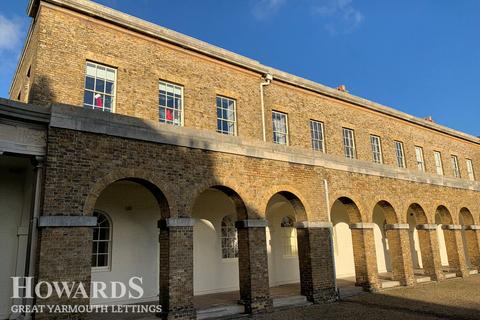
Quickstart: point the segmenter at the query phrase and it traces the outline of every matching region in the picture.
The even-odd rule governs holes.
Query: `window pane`
[[[93,96],[94,98],[93,92],[89,91],[85,91],[84,94],[84,104],[94,105],[93,104]]]
[[[85,88],[90,90],[94,90],[94,87],[95,79],[92,77],[87,76],[85,82]]]
[[[114,100],[115,76],[116,70],[91,62],[87,62],[86,67],[84,102],[84,106],[87,107],[99,110],[108,111],[112,111]],[[105,99],[105,92],[109,94],[109,98]],[[107,83],[106,79],[110,80]]]

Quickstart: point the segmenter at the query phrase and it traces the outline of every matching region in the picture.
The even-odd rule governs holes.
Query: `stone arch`
[[[421,205],[417,203],[411,203],[407,210],[407,222],[409,218],[409,216],[413,216],[415,220],[416,224],[428,224],[429,222],[427,215],[426,215],[425,211]]]
[[[339,203],[344,206],[347,211],[347,214],[349,219],[348,223],[352,224],[355,223],[359,223],[363,222],[361,212],[359,208],[355,202],[349,197],[342,196],[342,197],[337,198],[332,204],[331,212],[335,205]]]
[[[441,223],[442,224],[453,224],[453,218],[451,214],[449,209],[445,206],[443,205],[439,205],[436,210],[436,215],[438,219],[437,221]]]
[[[462,225],[474,225],[475,223],[474,218],[471,212],[467,207],[464,207],[460,209],[459,214],[459,223]]]
[[[394,208],[388,201],[382,200],[377,202],[374,208],[375,209],[376,207],[381,208],[384,214],[386,221],[387,224],[395,224],[399,223],[400,220]],[[373,217],[372,220],[373,222]]]
[[[116,171],[112,171],[95,182],[85,200],[83,211],[84,216],[91,216],[94,210],[96,201],[100,196],[103,190],[104,190],[110,185],[119,181],[130,181],[141,185],[151,192],[159,204],[162,218],[168,218],[171,216],[171,212],[177,212],[172,209],[174,202],[167,200],[172,198],[167,195],[169,189],[167,185],[160,179],[153,174],[145,170],[118,170]]]
[[[283,196],[292,206],[294,208],[296,221],[308,221],[312,213],[311,207],[305,197],[296,189],[290,186],[284,185],[277,185],[268,190],[269,191],[265,193],[260,202],[262,204],[261,207],[263,213],[266,213],[268,207],[271,201],[274,196],[279,195]]]

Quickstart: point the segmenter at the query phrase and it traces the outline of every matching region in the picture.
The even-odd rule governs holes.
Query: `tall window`
[[[221,234],[222,254],[222,258],[227,259],[234,258],[238,258],[238,240],[237,231],[234,224],[234,220],[229,216],[225,216],[222,220],[221,225]]]
[[[354,135],[354,131],[351,129],[343,128],[343,135],[344,147],[345,157],[348,158],[352,158],[352,159],[356,158],[355,142]]]
[[[111,242],[112,230],[111,223],[107,215],[101,212],[95,211],[93,215],[97,218],[97,225],[93,229],[93,238],[92,259],[91,264],[93,268],[105,268],[109,267],[110,262],[111,248]]]
[[[475,175],[473,165],[473,161],[470,159],[466,159],[467,171],[469,180],[474,181],[475,181]]]
[[[458,159],[458,157],[452,154],[451,159],[452,164],[453,172],[454,177],[459,178],[461,177],[459,166]]]
[[[183,87],[175,84],[163,81],[159,81],[159,122],[177,126],[181,126],[183,117]]]
[[[399,168],[405,168],[406,166],[404,150],[403,143],[399,141],[395,141],[395,149],[396,153],[397,165]]]
[[[282,219],[281,225],[283,241],[283,256],[295,256],[298,254],[297,241],[297,235],[295,225],[294,226],[295,221],[292,217],[287,216]]]
[[[417,167],[419,171],[425,171],[425,165],[423,152],[423,148],[421,147],[416,146],[415,149],[416,159]]]
[[[84,93],[84,107],[92,109],[105,111],[108,112],[112,112],[115,104],[115,93],[116,69],[95,63],[91,62],[87,62],[86,65],[85,88]]]
[[[323,123],[318,121],[312,120],[310,120],[310,126],[312,145],[312,149],[318,151],[325,152],[324,139],[324,127]]]
[[[288,129],[287,114],[275,111],[272,111],[272,115],[273,137],[273,142],[277,144],[283,144],[287,145],[288,143]]]
[[[373,135],[370,136],[372,150],[373,162],[380,164],[383,163],[383,158],[382,154],[381,141],[380,137]]]
[[[229,135],[236,135],[236,105],[235,100],[230,99],[225,97],[217,96],[216,100],[217,114],[217,132]]]
[[[434,158],[435,162],[436,172],[438,175],[442,175],[444,174],[443,169],[443,165],[441,155],[441,153],[437,151],[435,151],[434,154]]]

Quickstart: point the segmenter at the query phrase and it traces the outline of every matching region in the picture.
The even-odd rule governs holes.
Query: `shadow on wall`
[[[37,103],[43,105],[50,103],[55,103],[56,97],[51,88],[51,80],[45,76],[41,75],[35,77],[30,90],[29,94],[28,103]]]

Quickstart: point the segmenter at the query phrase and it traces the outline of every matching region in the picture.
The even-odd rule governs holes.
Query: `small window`
[[[295,221],[291,216],[287,216],[282,219],[281,225],[283,240],[283,255],[289,257],[298,255],[297,238],[297,234],[295,226]]]
[[[345,157],[353,159],[356,158],[356,154],[354,133],[353,129],[343,128],[343,137],[344,147]]]
[[[437,151],[435,151],[434,154],[434,158],[435,162],[436,172],[438,175],[442,175],[444,174],[443,169],[443,165],[441,155],[441,153]]]
[[[163,81],[159,81],[159,121],[162,123],[168,124],[176,126],[181,126],[183,123],[183,87],[181,86]]]
[[[99,110],[108,112],[112,112],[115,104],[115,93],[116,69],[95,63],[91,62],[87,62],[86,65],[85,88],[84,95],[84,107],[91,109]]]
[[[420,171],[424,172],[425,170],[425,165],[423,152],[423,148],[416,145],[415,150],[416,157],[417,169]]]
[[[222,258],[225,259],[238,258],[238,236],[237,231],[235,227],[234,220],[230,216],[226,216],[222,219],[221,226],[221,234],[222,254]]]
[[[272,111],[272,115],[273,137],[273,142],[277,144],[281,144],[288,145],[288,125],[287,114],[275,111]]]
[[[112,233],[112,228],[111,223],[107,215],[101,212],[95,211],[93,216],[97,217],[97,225],[93,229],[93,237],[92,260],[92,268],[108,268],[110,265],[111,245]]]
[[[473,161],[470,159],[466,159],[467,171],[469,180],[474,181],[475,181],[475,175],[473,165]]]
[[[399,141],[395,141],[395,149],[396,153],[397,165],[399,168],[405,168],[406,166],[404,150],[403,143]]]
[[[216,100],[217,114],[217,132],[224,134],[231,135],[236,135],[236,104],[235,100],[231,99],[225,97],[217,96]]]
[[[382,164],[383,162],[383,157],[382,152],[381,141],[380,137],[373,135],[371,135],[370,138],[371,142],[372,152],[373,162],[375,163]]]
[[[325,152],[324,137],[324,127],[323,123],[318,121],[312,120],[310,120],[310,126],[312,145],[312,149],[316,151],[318,151]]]
[[[461,177],[459,165],[458,161],[458,157],[452,154],[451,159],[452,164],[453,172],[454,177],[459,178]]]

